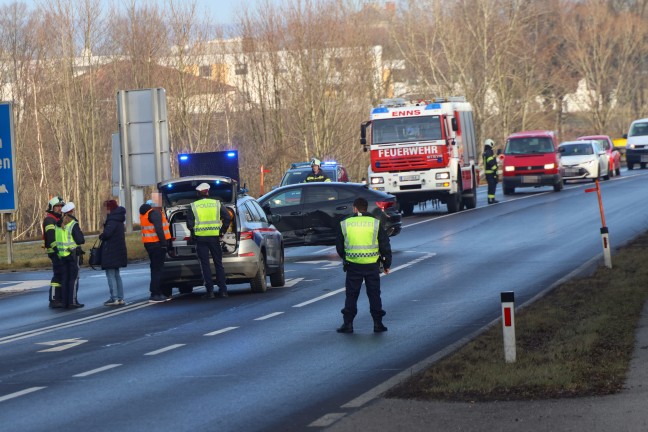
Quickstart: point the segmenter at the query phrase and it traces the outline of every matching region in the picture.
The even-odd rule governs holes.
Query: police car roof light
[[[190,158],[188,157],[190,156],[183,154],[179,156],[179,160],[184,162],[185,161],[186,161]]]
[[[333,166],[337,165],[337,162],[335,161],[325,161],[321,164],[323,164],[323,166]]]
[[[231,158],[236,156],[236,152],[232,151],[231,151],[226,154],[228,158]]]

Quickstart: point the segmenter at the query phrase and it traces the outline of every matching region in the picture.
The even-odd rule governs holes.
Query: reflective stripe
[[[191,208],[195,218],[194,234],[199,237],[214,236],[219,236],[222,223],[220,219],[221,204],[220,201],[208,198],[206,198],[196,201],[191,204]]]
[[[369,216],[356,216],[347,219],[341,222],[341,227],[345,242],[345,259],[351,263],[366,264],[377,263],[379,256],[379,246],[378,242],[379,220]]]
[[[58,257],[64,257],[69,256],[74,249],[76,249],[77,245],[74,240],[72,234],[72,230],[74,226],[77,222],[73,220],[73,221],[63,228],[59,227],[56,227],[56,243],[58,251]]]

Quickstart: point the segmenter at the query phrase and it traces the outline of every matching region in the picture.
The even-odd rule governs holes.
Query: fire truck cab
[[[416,204],[430,200],[436,200],[447,205],[448,212],[453,213],[466,208],[476,208],[477,189],[479,174],[476,164],[477,152],[472,107],[462,96],[412,102],[401,99],[384,99],[381,104],[371,110],[370,120],[361,124],[360,141],[365,151],[370,151],[370,163],[367,180],[369,187],[395,195],[405,216],[411,215]]]

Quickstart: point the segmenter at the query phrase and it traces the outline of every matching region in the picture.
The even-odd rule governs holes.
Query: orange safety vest
[[[142,242],[145,243],[159,242],[160,241],[155,230],[154,225],[150,221],[148,216],[151,211],[155,210],[151,209],[144,214],[145,215],[140,215],[140,223],[142,238]],[[160,212],[162,217],[162,226],[164,233],[165,239],[167,240],[171,239],[169,224],[165,215],[164,212]]]

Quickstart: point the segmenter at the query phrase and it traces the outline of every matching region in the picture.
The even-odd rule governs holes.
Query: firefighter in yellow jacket
[[[304,183],[317,182],[331,182],[330,178],[327,176],[321,168],[321,161],[315,158],[311,159],[311,166],[312,172],[305,178]]]
[[[370,311],[374,324],[374,332],[378,333],[387,331],[387,327],[383,326],[382,319],[386,313],[382,308],[380,285],[380,279],[381,265],[385,274],[389,274],[392,258],[389,237],[381,225],[380,221],[367,212],[368,204],[367,200],[363,198],[357,198],[353,204],[354,215],[341,222],[336,241],[336,251],[343,261],[343,265],[346,273],[346,296],[344,309],[342,309],[343,323],[341,327],[336,330],[340,333],[353,333],[353,321],[357,313],[357,300],[364,280],[370,307]]]

